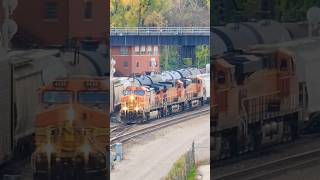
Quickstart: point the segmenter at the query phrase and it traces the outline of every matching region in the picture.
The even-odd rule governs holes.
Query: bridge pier
[[[178,51],[177,56],[177,60],[178,64],[177,64],[179,68],[182,68],[183,64],[184,66],[185,64],[183,61],[184,58],[191,58],[192,60],[192,66],[195,66],[196,64],[196,46],[177,46]]]

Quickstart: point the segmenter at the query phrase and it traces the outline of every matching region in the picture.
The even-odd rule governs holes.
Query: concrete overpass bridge
[[[124,46],[149,45],[153,45],[162,46],[166,45],[178,47],[178,55],[179,63],[181,63],[183,58],[192,58],[192,63],[195,64],[195,50],[196,46],[201,45],[209,45],[210,27],[132,27],[119,27],[115,28],[110,28],[110,43],[111,47]]]

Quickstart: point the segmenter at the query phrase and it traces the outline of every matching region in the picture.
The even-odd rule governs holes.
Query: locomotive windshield
[[[146,93],[145,92],[144,90],[133,90],[135,91],[130,90],[126,90],[122,93],[126,96],[127,95],[135,94],[134,95],[142,96]]]
[[[123,95],[127,96],[125,95],[130,95],[134,93],[134,91],[126,90],[124,90],[123,93]]]
[[[145,94],[145,91],[143,90],[136,90],[133,92],[137,95],[142,96]]]
[[[79,92],[78,97],[78,99],[79,103],[84,104],[107,104],[108,102],[108,96],[107,92],[103,92],[91,91],[89,92]]]
[[[52,104],[66,104],[70,102],[72,97],[72,93],[67,91],[45,91],[43,95],[43,103]]]

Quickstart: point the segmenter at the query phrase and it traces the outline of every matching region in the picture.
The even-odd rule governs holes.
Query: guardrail
[[[175,35],[202,35],[209,36],[210,34],[210,27],[118,27],[114,28],[110,28],[110,35],[118,35],[122,36],[127,35]]]

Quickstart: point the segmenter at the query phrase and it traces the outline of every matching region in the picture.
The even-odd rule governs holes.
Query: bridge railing
[[[210,34],[210,27],[118,27],[116,28],[111,28],[110,30],[110,34],[113,35],[123,36],[126,35],[204,35],[209,36]]]

